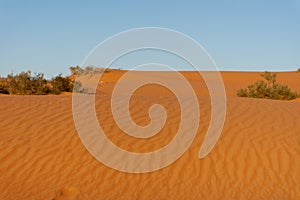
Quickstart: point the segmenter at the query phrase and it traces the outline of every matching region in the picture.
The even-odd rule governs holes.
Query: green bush
[[[81,67],[78,66],[74,67],[70,67],[69,69],[72,75],[90,75],[90,76],[96,73],[104,73],[105,71],[107,72],[105,68],[99,68],[91,66]]]
[[[73,89],[74,94],[75,93],[86,93],[84,94],[88,93],[88,89],[87,88],[83,88],[82,85],[83,84],[79,81],[75,81]]]
[[[73,81],[68,77],[64,77],[60,74],[49,81],[44,78],[44,74],[40,73],[31,74],[31,70],[26,72],[22,72],[16,75],[10,74],[5,78],[1,78],[0,87],[0,93],[5,94],[28,95],[38,95],[55,94],[59,94],[62,92],[72,92],[73,88]]]
[[[30,82],[31,94],[40,95],[44,95],[49,93],[49,87],[47,83],[47,81],[44,77],[44,74],[40,73],[38,73],[31,77]]]
[[[52,77],[51,83],[52,87],[50,91],[50,93],[55,94],[60,94],[62,92],[72,92],[73,88],[73,82],[67,77],[62,77],[62,74],[59,74],[59,75],[53,78]]]
[[[47,82],[45,78],[44,79],[44,74],[40,73],[36,74],[33,76],[31,75],[31,71],[26,71],[28,72],[21,72],[20,74],[14,75],[12,74],[8,75],[7,79],[8,83],[8,90],[10,94],[25,95],[30,95],[34,94],[39,95],[47,94],[49,91],[49,87],[47,86]]]
[[[74,67],[72,65],[69,69],[71,73],[71,75],[76,75],[80,74],[84,72],[84,69],[78,66]]]
[[[77,66],[75,67],[70,67],[71,75],[70,77],[63,77],[61,73],[50,80],[46,80],[44,77],[44,74],[40,73],[31,74],[31,71],[23,72],[15,75],[11,74],[4,78],[0,77],[0,93],[5,94],[28,95],[38,95],[55,94],[57,95],[63,92],[73,92],[74,87],[74,92],[79,93],[88,93],[88,88],[83,88],[81,82],[77,81],[74,84],[74,77],[72,78],[73,75],[83,75],[88,77],[92,77],[96,73],[104,73],[105,69],[103,68],[98,68],[89,66],[82,68]]]
[[[296,92],[292,92],[290,88],[286,85],[284,85],[278,84],[276,79],[277,75],[276,73],[265,72],[265,73],[261,75],[264,79],[265,80],[260,80],[255,83],[250,85],[245,89],[241,89],[237,92],[237,96],[241,97],[262,98],[268,99],[285,100],[291,100],[296,98],[300,96]]]
[[[2,83],[0,83],[0,94],[9,94],[9,89],[7,85]]]

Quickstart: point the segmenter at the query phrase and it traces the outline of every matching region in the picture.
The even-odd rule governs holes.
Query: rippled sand
[[[75,127],[72,114],[72,95],[48,96],[0,96],[0,199],[6,200],[15,199],[41,199],[45,200],[72,199],[159,199],[279,199],[300,199],[300,104],[299,99],[291,102],[256,99],[239,98],[235,96],[237,90],[259,79],[259,73],[241,72],[222,72],[228,97],[227,115],[223,132],[213,151],[203,159],[198,159],[198,154],[208,127],[210,118],[210,101],[207,90],[203,81],[197,73],[193,72],[182,73],[191,83],[198,97],[201,113],[199,130],[190,148],[175,162],[171,165],[158,171],[144,174],[133,174],[120,172],[107,167],[92,157],[87,151],[79,139]],[[99,121],[108,138],[118,146],[129,151],[138,152],[148,152],[162,147],[170,142],[174,136],[178,128],[180,120],[180,107],[175,97],[168,89],[155,85],[150,85],[140,88],[132,97],[130,103],[130,110],[133,120],[140,125],[145,125],[149,122],[148,109],[154,102],[165,106],[168,116],[167,123],[160,133],[148,139],[135,139],[125,134],[117,127],[110,110],[110,102],[111,92],[115,83],[123,72],[115,71],[106,73],[96,95],[96,110]],[[300,73],[278,73],[278,81],[288,85],[294,90],[300,92]],[[141,77],[140,73],[137,78]]]

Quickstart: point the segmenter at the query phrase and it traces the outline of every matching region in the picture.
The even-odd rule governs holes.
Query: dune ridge
[[[75,127],[72,114],[72,95],[48,96],[0,96],[0,192],[0,199],[6,200],[29,199],[148,199],[300,199],[300,123],[300,100],[290,101],[279,101],[236,97],[236,91],[259,79],[259,72],[222,72],[227,96],[227,115],[222,135],[212,152],[202,160],[197,157],[209,124],[210,114],[210,101],[207,89],[200,75],[193,72],[183,72],[184,76],[189,80],[197,95],[201,114],[198,132],[190,148],[176,161],[171,165],[158,171],[142,174],[133,174],[120,172],[107,167],[92,157],[85,148],[78,137]],[[140,125],[145,125],[149,122],[148,109],[154,102],[165,106],[168,116],[167,123],[158,135],[147,139],[139,140],[124,134],[116,125],[113,119],[110,107],[110,101],[111,93],[116,82],[124,72],[120,71],[114,71],[105,74],[96,94],[96,109],[98,120],[110,140],[121,148],[135,152],[148,152],[160,148],[168,143],[174,136],[180,121],[180,114],[178,102],[172,93],[165,88],[155,85],[150,85],[140,88],[132,97],[130,103],[130,112],[134,121]],[[279,72],[278,77],[278,82],[289,85],[293,90],[300,92],[300,74],[295,72]]]

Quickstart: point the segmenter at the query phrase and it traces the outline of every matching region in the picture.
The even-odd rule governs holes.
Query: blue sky
[[[0,36],[0,75],[5,75],[9,73],[29,69],[36,72],[43,72],[49,77],[61,73],[68,74],[68,67],[76,65],[80,65],[89,52],[99,43],[110,36],[129,29],[141,27],[161,27],[173,29],[189,35],[202,45],[209,53],[221,70],[258,70],[262,71],[266,70],[281,71],[294,70],[300,67],[300,0],[275,1],[265,0],[237,1],[229,0],[211,1],[207,0],[189,1],[162,0],[140,1],[136,0],[120,1],[54,1],[31,0],[26,1],[2,0],[0,4],[0,23],[1,27]]]

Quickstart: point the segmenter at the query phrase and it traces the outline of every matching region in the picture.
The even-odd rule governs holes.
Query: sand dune
[[[50,96],[0,96],[0,196],[0,200],[37,199],[50,200],[71,199],[190,199],[300,199],[300,100],[290,101],[281,101],[241,98],[236,97],[236,91],[257,80],[260,73],[256,72],[222,72],[228,99],[227,115],[223,132],[213,151],[203,159],[198,159],[198,154],[208,127],[210,116],[210,101],[205,84],[199,75],[194,72],[184,72],[183,74],[191,83],[197,95],[201,112],[200,124],[197,135],[189,149],[175,162],[169,166],[158,171],[142,174],[135,174],[120,172],[110,168],[97,161],[85,148],[78,137],[75,127],[72,114],[72,95]],[[96,95],[96,108],[98,120],[110,140],[121,148],[135,152],[148,152],[162,147],[171,141],[178,128],[180,120],[179,104],[174,96],[169,90],[157,85],[150,85],[140,88],[132,97],[130,103],[130,110],[133,120],[140,125],[145,125],[149,123],[148,108],[154,103],[159,103],[165,107],[168,115],[167,123],[158,135],[147,139],[136,139],[125,134],[117,127],[110,110],[110,97],[115,83],[123,73],[121,70],[106,73]],[[294,90],[300,92],[300,73],[290,72],[278,73],[278,81],[288,85]],[[141,74],[135,78],[141,78]]]

